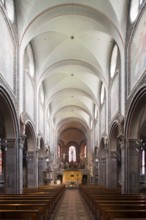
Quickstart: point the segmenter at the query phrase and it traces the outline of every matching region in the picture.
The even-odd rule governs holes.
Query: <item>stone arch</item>
[[[25,127],[25,132],[27,143],[27,150],[30,151],[35,151],[36,149],[36,139],[35,132],[33,126],[30,121],[27,121]]]
[[[19,127],[18,120],[12,97],[8,94],[5,88],[0,85],[0,142],[2,166],[1,167],[0,179],[2,180],[3,184],[0,190],[3,193],[15,193],[19,192],[20,187],[20,183],[17,178],[18,174],[17,166],[19,166],[18,164],[18,160],[17,155],[19,148],[16,147],[19,145]]]
[[[44,158],[46,155],[46,150],[45,143],[43,137],[40,137],[40,147],[38,153],[38,157],[40,158]]]
[[[127,143],[126,141],[128,151],[127,154],[128,161],[127,164],[127,189],[128,193],[139,193],[141,189],[140,183],[141,169],[142,160],[141,159],[141,153],[143,148],[143,142],[145,145],[146,135],[146,131],[145,133],[146,127],[146,86],[143,86],[137,91],[133,97],[128,110],[127,118],[125,126],[125,134],[127,141]],[[144,179],[146,179],[146,174],[144,174]],[[146,163],[146,160],[143,161]]]
[[[2,121],[3,127],[5,131],[5,136],[8,138],[17,138],[19,134],[19,130],[18,121],[16,113],[16,110],[13,103],[12,99],[8,94],[6,90],[1,86],[0,87],[0,117]]]
[[[24,146],[23,157],[24,158],[23,163],[23,187],[32,188],[33,188],[37,187],[37,183],[38,183],[37,179],[38,173],[36,168],[36,164],[38,159],[37,156],[36,145],[37,145],[36,141],[36,137],[34,129],[32,123],[28,120],[25,125],[25,133],[26,137]],[[24,153],[25,151],[25,155]]]
[[[110,129],[109,136],[109,155],[108,162],[109,164],[108,184],[110,188],[114,188],[121,187],[121,152],[120,143],[121,135],[123,134],[121,131],[121,125],[120,120],[115,120],[112,125]],[[123,124],[123,121],[122,122]]]
[[[80,160],[79,155],[80,157],[79,152],[79,146],[75,141],[71,141],[69,142],[68,142],[66,146],[67,154],[67,161],[69,161],[69,149],[72,145],[73,146],[75,147],[76,155],[76,161],[79,161]]]
[[[86,160],[87,156],[87,146],[86,142],[88,141],[84,140],[82,141],[81,142],[79,146],[79,149],[78,154],[79,152],[78,161],[80,162],[84,162],[82,161]]]
[[[105,149],[104,138],[103,136],[100,142],[99,151],[99,157],[101,158],[105,158]]]
[[[127,118],[125,126],[125,134],[128,139],[139,138],[139,129],[142,125],[144,120],[145,120],[146,112],[146,93],[146,87],[143,87],[139,89],[139,90],[133,98],[128,111]]]
[[[109,150],[112,151],[117,151],[117,146],[118,132],[118,122],[116,121],[112,124],[109,134]]]

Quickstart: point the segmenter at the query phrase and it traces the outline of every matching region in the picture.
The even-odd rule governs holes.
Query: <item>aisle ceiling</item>
[[[50,0],[16,0],[17,6],[16,14],[17,12],[19,31],[19,38],[21,50],[24,50],[28,43],[31,42],[35,60],[35,72],[38,85],[43,85],[45,97],[46,108],[50,108],[50,118],[54,128],[58,128],[59,131],[71,127],[82,129],[87,132],[90,128],[95,118],[95,109],[97,112],[97,118],[100,101],[100,89],[102,81],[107,92],[109,73],[109,60],[114,41],[116,41],[121,51],[124,48],[126,13],[129,1],[125,0]]]

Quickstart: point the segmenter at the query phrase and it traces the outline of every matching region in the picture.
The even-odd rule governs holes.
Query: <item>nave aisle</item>
[[[61,201],[59,206],[53,219],[54,220],[92,220],[92,214],[90,217],[90,214],[86,206],[85,205],[81,195],[78,189],[66,189],[62,200]]]

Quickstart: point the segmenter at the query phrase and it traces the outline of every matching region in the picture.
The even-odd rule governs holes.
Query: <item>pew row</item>
[[[51,217],[54,211],[57,207],[63,195],[65,187],[63,186],[59,186],[61,187],[51,187],[51,189],[47,187],[41,187],[41,189],[34,189],[29,190],[29,192],[21,194],[12,194],[0,195],[0,219],[11,219],[40,220],[46,220],[51,219]]]
[[[112,188],[112,190],[95,186],[92,188],[91,184],[89,187],[88,185],[84,186],[80,185],[80,191],[86,203],[94,216],[95,219],[102,220],[115,220],[115,218],[121,218],[126,219],[139,217],[139,219],[145,218],[146,216],[146,195],[142,194],[121,194],[119,191],[115,190],[115,192]]]

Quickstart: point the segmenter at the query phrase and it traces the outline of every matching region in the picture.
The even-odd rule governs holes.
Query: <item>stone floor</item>
[[[86,206],[78,189],[66,189],[64,196],[60,203],[58,208],[56,211],[55,215],[52,220],[91,220],[93,219],[92,216]]]

